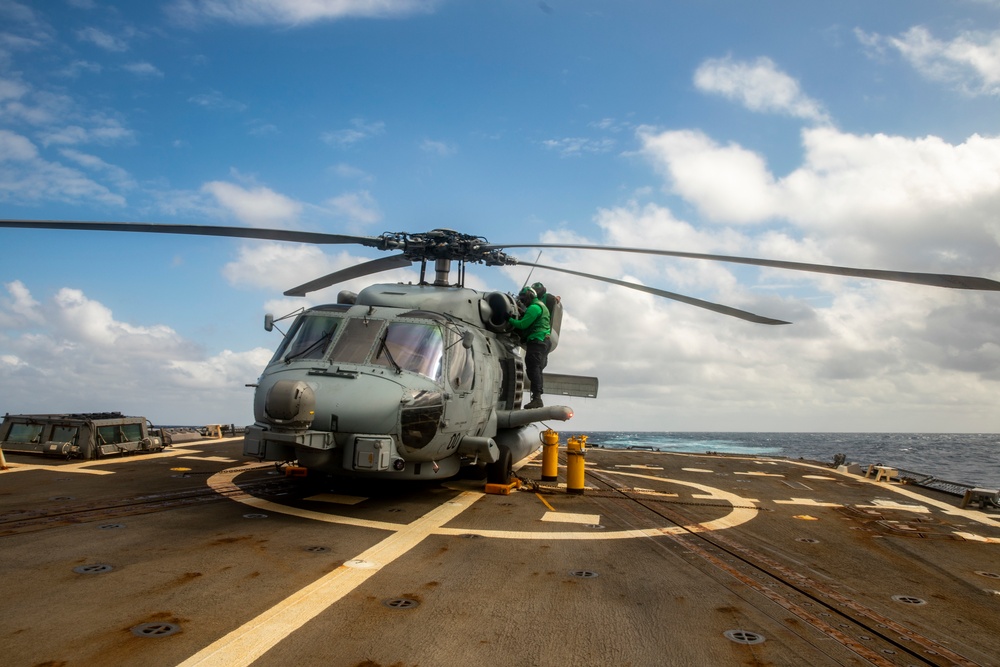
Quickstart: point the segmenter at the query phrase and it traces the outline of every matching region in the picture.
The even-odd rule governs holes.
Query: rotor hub
[[[421,262],[443,260],[477,263],[493,266],[516,264],[515,260],[494,246],[489,245],[485,238],[466,234],[446,229],[436,229],[428,232],[413,234],[402,232],[387,232],[378,237],[376,247],[383,250],[399,250],[408,260]]]

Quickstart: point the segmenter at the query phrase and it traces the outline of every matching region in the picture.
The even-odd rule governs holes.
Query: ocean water
[[[768,433],[708,432],[584,432],[590,445],[612,448],[640,447],[663,451],[699,453],[710,452],[802,458],[830,464],[836,454],[845,454],[847,462],[858,462],[864,467],[872,463],[885,464],[960,484],[1000,489],[1000,434],[856,433]]]

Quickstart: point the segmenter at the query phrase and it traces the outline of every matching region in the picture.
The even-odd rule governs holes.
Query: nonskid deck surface
[[[4,665],[470,665],[500,661],[528,665],[1000,665],[1000,512],[958,508],[960,499],[896,483],[878,482],[800,461],[589,449],[585,494],[569,495],[556,483],[543,483],[537,458],[519,470],[528,485],[510,495],[483,495],[483,483],[467,480],[411,486],[314,483],[282,476],[273,467],[242,459],[240,439],[188,443],[162,454],[82,464],[8,455],[11,470],[0,474],[0,571],[4,590],[0,628]]]

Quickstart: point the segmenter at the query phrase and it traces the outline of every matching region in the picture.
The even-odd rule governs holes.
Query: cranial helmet
[[[544,285],[540,282],[537,282],[531,285],[531,287],[535,292],[539,299],[544,299],[547,291]]]
[[[529,304],[537,298],[537,293],[532,287],[526,286],[520,290],[520,292],[518,297],[521,302],[527,305]]]

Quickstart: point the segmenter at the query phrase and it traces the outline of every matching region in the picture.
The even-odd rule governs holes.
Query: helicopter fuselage
[[[539,445],[535,422],[545,419],[567,419],[573,412],[560,406],[539,410],[519,410],[524,386],[524,362],[519,340],[508,325],[508,316],[517,312],[513,297],[500,292],[482,293],[468,288],[427,285],[382,284],[370,286],[358,294],[342,293],[338,303],[313,307],[298,315],[258,381],[254,401],[255,424],[247,428],[244,453],[265,460],[296,462],[299,466],[330,474],[417,479],[445,478],[457,474],[463,465],[484,466],[522,457]]]

